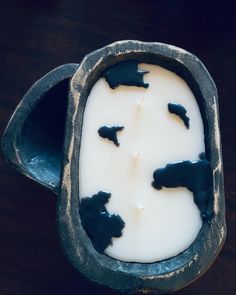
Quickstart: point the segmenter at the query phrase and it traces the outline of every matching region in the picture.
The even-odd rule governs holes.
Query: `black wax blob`
[[[111,88],[114,89],[120,85],[133,86],[135,86],[147,88],[149,87],[148,83],[144,83],[143,78],[144,74],[148,73],[148,71],[143,71],[138,69],[138,64],[140,63],[136,60],[130,60],[126,61],[120,62],[106,69],[102,74],[102,75],[106,80]]]
[[[82,225],[85,230],[91,239],[94,247],[98,252],[103,253],[108,246],[112,244],[112,237],[121,237],[122,233],[122,229],[124,228],[125,224],[121,217],[117,214],[109,214],[105,206],[108,202],[112,194],[105,192],[101,191],[91,197],[83,198],[80,203],[80,214]]]
[[[103,126],[99,128],[98,133],[100,137],[111,140],[117,146],[119,146],[120,145],[117,138],[117,132],[122,130],[125,128],[122,126],[114,126],[110,127],[106,126]]]
[[[203,152],[199,154],[199,158],[202,160],[206,159],[206,154],[207,153]]]
[[[212,194],[212,181],[213,177],[211,167],[209,162],[205,158],[195,162],[185,161],[175,163],[167,164],[166,167],[155,170],[153,174],[154,180],[152,184],[154,188],[158,189],[162,189],[162,185],[168,188],[180,187],[184,187],[188,188],[192,193],[193,191],[195,205],[197,205],[201,213],[202,219],[205,220],[210,221],[214,215],[213,210],[209,208],[209,202],[211,198]]]
[[[189,118],[186,114],[187,112],[186,110],[182,105],[173,103],[169,103],[168,106],[168,108],[169,112],[174,114],[180,117],[184,123],[187,129],[188,128],[189,130]]]

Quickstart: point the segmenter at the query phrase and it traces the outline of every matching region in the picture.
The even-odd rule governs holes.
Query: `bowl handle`
[[[61,171],[61,163],[63,151],[64,132],[66,117],[67,98],[69,83],[70,79],[78,68],[79,64],[66,64],[56,68],[37,81],[32,86],[23,97],[12,116],[7,126],[2,139],[2,150],[6,161],[11,166],[23,174],[57,193],[58,193]]]

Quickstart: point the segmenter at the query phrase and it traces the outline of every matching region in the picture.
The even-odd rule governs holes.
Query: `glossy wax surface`
[[[194,161],[199,160],[199,154],[205,151],[203,125],[200,112],[195,98],[185,81],[174,73],[159,66],[147,64],[140,64],[139,68],[150,72],[144,76],[144,81],[150,84],[147,89],[133,86],[120,86],[112,90],[104,78],[100,78],[93,87],[87,101],[83,121],[79,168],[80,198],[88,197],[102,191],[112,193],[109,202],[106,206],[108,212],[119,214],[125,224],[121,237],[112,239],[113,244],[105,249],[106,254],[119,260],[145,263],[158,261],[175,256],[190,246],[195,239],[202,225],[200,213],[193,200],[193,194],[186,188],[165,188],[156,191],[152,186],[153,172],[169,163],[187,160]],[[120,145],[118,147],[111,141],[98,135],[98,130],[103,126],[124,126],[123,130],[116,133]],[[168,111],[169,102],[180,104],[186,109],[190,127],[187,129],[182,120],[177,116]]]

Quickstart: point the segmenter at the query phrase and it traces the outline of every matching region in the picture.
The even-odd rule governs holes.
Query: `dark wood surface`
[[[179,295],[235,294],[236,283],[236,150],[235,129],[236,119],[235,108],[236,36],[235,10],[229,1],[206,1],[201,5],[201,1],[177,0],[156,1],[142,0],[135,1],[119,0],[115,1],[61,0],[10,0],[1,3],[0,20],[0,133],[1,136],[10,116],[26,91],[37,79],[58,65],[70,62],[78,62],[88,53],[114,41],[125,39],[136,39],[146,41],[158,41],[173,44],[186,49],[199,57],[207,67],[218,87],[221,130],[224,162],[228,236],[225,245],[216,262],[204,276],[189,286],[175,293]],[[118,294],[113,291],[95,286],[79,275],[65,259],[58,243],[55,221],[56,196],[39,185],[19,174],[6,165],[1,154],[0,159],[0,295],[9,295],[102,294]]]

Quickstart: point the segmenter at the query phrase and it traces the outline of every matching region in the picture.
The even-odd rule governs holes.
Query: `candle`
[[[146,64],[140,64],[132,61],[120,63],[116,69],[117,76],[109,70],[95,83],[88,97],[84,114],[80,152],[79,171],[79,178],[80,212],[82,224],[90,237],[96,250],[121,261],[148,263],[170,258],[180,253],[190,246],[195,239],[205,219],[210,219],[211,212],[206,216],[207,190],[210,182],[200,180],[201,188],[196,180],[199,173],[191,180],[192,186],[183,165],[188,166],[190,170],[197,171],[195,167],[203,166],[204,174],[211,175],[209,163],[204,157],[205,150],[203,124],[199,108],[194,95],[185,81],[175,73],[156,65]],[[169,181],[168,174],[171,167],[175,174],[183,174],[181,179]],[[188,180],[184,183],[180,182],[184,176]],[[205,196],[199,195],[203,191]],[[134,73],[138,66],[139,70]]]
[[[57,222],[59,235],[65,254],[76,269],[92,281],[104,286],[126,293],[149,292],[160,293],[173,292],[185,286],[205,273],[217,257],[222,247],[226,234],[223,178],[219,123],[217,90],[213,80],[200,60],[189,52],[171,45],[128,40],[116,42],[89,54],[81,61],[80,65],[66,65],[54,70],[35,83],[23,98],[8,125],[2,140],[3,152],[8,162],[17,169],[42,184],[59,192],[57,206]],[[58,91],[61,93],[58,100],[67,102],[67,117],[54,118],[58,124],[58,130],[50,133],[50,141],[44,127],[40,128],[38,137],[32,136],[33,125],[45,127],[43,116],[35,116],[55,107],[63,115],[64,103],[52,104]],[[64,128],[60,130],[65,122],[64,145],[62,157],[57,157],[58,145],[58,134],[64,133]],[[42,165],[29,166],[32,153],[42,160]],[[42,176],[41,170],[50,175],[58,176],[53,186],[50,180]],[[51,158],[55,157],[57,166],[51,165]],[[142,64],[141,61],[154,64]],[[69,84],[67,77],[72,77]],[[58,181],[61,174],[60,185]]]

